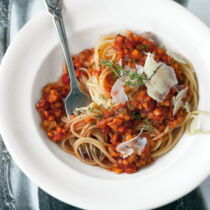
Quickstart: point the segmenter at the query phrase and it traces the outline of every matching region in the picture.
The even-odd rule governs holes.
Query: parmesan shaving
[[[148,39],[152,41],[153,41],[153,37],[154,35],[150,32],[143,32],[138,35],[142,36],[144,38]]]
[[[112,99],[112,103],[122,104],[127,103],[125,102],[129,100],[128,99],[127,95],[126,95],[124,90],[123,83],[119,78],[112,87],[111,92]]]
[[[154,54],[149,53],[148,52],[147,57],[145,61],[144,67],[144,71],[146,74],[149,79],[152,75],[153,75],[155,70],[157,69],[160,64],[161,63],[157,63],[154,59]]]
[[[136,151],[138,155],[141,155],[142,151],[144,150],[145,146],[147,143],[147,139],[145,137],[143,138],[140,137],[141,132],[139,135],[130,140],[126,142],[121,143],[117,146],[116,151],[121,153],[123,156],[123,158],[125,158],[133,154],[134,151]]]
[[[181,99],[181,100],[186,97],[187,93],[188,87],[185,88],[178,93],[176,97],[176,100]]]
[[[174,70],[171,67],[164,64],[161,64],[156,62],[150,59],[152,58],[150,56],[149,59],[150,60],[147,64],[147,70],[145,67],[144,70],[148,77],[152,77],[151,78],[146,84],[147,90],[148,95],[152,98],[158,102],[159,102],[165,99],[165,98],[168,94],[171,88],[178,83]],[[159,67],[158,71],[155,74],[155,70]],[[146,60],[145,64],[147,62],[147,58]]]
[[[186,62],[177,54],[173,52],[168,49],[167,49],[166,53],[171,57],[178,62],[182,64],[186,64]]]
[[[177,115],[176,114],[181,107],[182,107],[183,103],[183,101],[182,100],[178,100],[177,102],[176,100],[173,111],[173,115]]]
[[[144,73],[144,67],[141,65],[136,64],[136,69],[138,74],[140,75]]]
[[[121,65],[122,67],[122,58],[121,58],[118,63],[120,67]]]
[[[135,68],[131,68],[130,66],[126,65],[122,68],[124,68],[124,70],[129,71],[131,73],[133,73],[137,71]]]
[[[173,115],[177,115],[176,114],[183,105],[184,104],[182,100],[183,99],[186,97],[187,93],[188,87],[185,88],[179,92],[175,98],[176,99],[173,99],[174,104]]]

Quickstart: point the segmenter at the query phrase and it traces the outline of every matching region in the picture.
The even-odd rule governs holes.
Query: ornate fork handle
[[[74,69],[74,67],[70,52],[68,43],[65,30],[62,16],[61,11],[62,13],[62,5],[61,0],[45,0],[46,3],[48,7],[49,12],[52,14],[57,31],[61,42],[61,45],[65,59],[67,67],[70,77],[70,83],[71,91],[78,92],[76,91],[80,92],[80,91],[75,74]]]
[[[46,3],[48,7],[48,11],[55,17],[55,16],[59,17],[57,16],[61,16],[62,6],[61,0],[45,0]]]

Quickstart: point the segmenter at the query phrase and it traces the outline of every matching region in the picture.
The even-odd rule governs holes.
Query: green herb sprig
[[[144,81],[148,79],[147,78],[144,74],[139,74],[136,72],[131,72],[128,70],[124,70],[122,66],[115,64],[114,61],[110,61],[104,60],[100,62],[100,65],[105,65],[105,66],[110,68],[110,69],[115,75],[115,77],[120,78],[122,82],[124,82],[127,86],[138,87],[144,84]],[[120,76],[126,76],[127,78],[122,77]]]
[[[103,117],[103,115],[102,114],[98,114],[96,117],[101,121]]]
[[[119,78],[121,76],[120,73],[122,70],[122,66],[118,66],[113,62],[115,61],[102,60],[99,65],[99,66],[103,65],[107,67],[110,67],[110,70],[116,75],[114,76]]]
[[[131,112],[131,114],[134,118],[135,119],[139,121],[140,123],[142,120],[142,119],[141,115],[136,113],[137,112]]]
[[[153,129],[150,124],[150,120],[152,120],[148,117],[146,120],[146,122],[145,129],[146,129],[150,131]]]
[[[136,87],[138,87],[144,84],[144,81],[148,79],[147,78],[144,74],[139,74],[136,72],[131,73],[130,71],[124,71],[124,75],[128,77],[128,80],[126,81],[124,81],[126,85]]]
[[[93,107],[88,107],[88,111],[92,113],[94,109]]]
[[[148,48],[148,44],[143,44],[145,45],[141,45],[141,50],[147,50]]]

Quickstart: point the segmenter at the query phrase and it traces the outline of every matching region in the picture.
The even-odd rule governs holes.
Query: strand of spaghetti
[[[78,133],[76,132],[75,128],[77,124],[82,122],[83,123],[85,124],[85,120],[88,119],[95,119],[96,121],[97,117],[96,119],[96,114],[90,114],[88,115],[84,115],[78,116],[81,118],[77,118],[77,117],[72,120],[71,124],[70,129],[73,135],[74,134],[77,138],[81,138],[84,136],[82,136]]]
[[[101,88],[101,87],[95,84],[87,82],[87,85],[92,88],[94,88],[94,92],[95,90],[97,94],[97,91],[100,95],[104,95],[109,96],[109,95],[110,94],[102,89]]]
[[[81,156],[78,151],[79,148],[81,144],[91,144],[98,148],[113,164],[114,162],[115,164],[116,160],[110,156],[106,150],[106,148],[98,141],[92,138],[88,137],[81,137],[83,138],[79,138],[75,143],[73,149],[74,147],[74,151],[78,158],[83,161],[82,157]]]
[[[106,164],[102,163],[105,157],[104,155],[102,158],[102,156],[92,144],[90,144],[91,157],[92,155],[94,162],[95,160],[95,163],[104,168],[108,169],[112,167],[112,164],[108,163],[110,164]],[[99,159],[98,159],[93,151],[94,149],[95,151],[98,155]]]
[[[151,157],[153,158],[157,158],[163,155],[172,149],[176,144],[184,132],[185,127],[183,126],[179,128],[179,131],[176,136],[172,136],[172,132],[169,133],[169,138],[171,142],[171,144],[167,145],[159,150],[154,152],[155,153],[152,153]]]
[[[106,68],[101,74],[99,77],[99,83],[102,88],[103,86],[104,91],[105,89],[104,84],[108,82],[106,82],[106,78],[109,74],[113,74],[113,72],[111,72],[109,68]]]
[[[86,73],[87,73],[89,79],[91,77],[90,73],[89,73],[87,68],[81,67],[80,66],[80,70],[85,72]]]
[[[210,130],[205,131],[203,130],[197,129],[197,117],[198,119],[197,115],[205,115],[209,117],[210,117],[210,113],[203,111],[197,110],[192,112],[191,112],[190,116],[188,118],[188,122],[186,128],[188,135],[200,134],[210,134]],[[192,130],[191,131],[192,119],[196,120],[195,121],[194,129]]]
[[[169,126],[167,126],[164,131],[154,138],[151,139],[154,141],[155,141],[162,137],[170,132]]]
[[[71,151],[70,146],[67,146],[66,143],[67,142],[71,145],[69,141],[71,140],[67,139],[64,139],[66,140],[62,140],[61,144],[61,148],[66,152],[71,153],[69,154],[74,154],[73,147]]]
[[[102,144],[104,144],[106,139],[106,135],[99,132],[94,131],[92,134],[92,136],[96,137]]]
[[[95,51],[94,56],[95,65],[96,69],[100,69],[99,68],[100,59],[102,58],[102,54],[102,53],[104,49],[107,45],[111,45],[113,42],[116,35],[117,34],[107,34],[109,35],[100,36],[97,44],[94,51]],[[105,57],[103,57],[103,58],[107,58]]]
[[[96,129],[100,126],[96,125],[93,125],[87,124],[87,127],[84,127],[80,134],[82,136],[88,136],[87,133],[89,132],[93,132],[95,128]]]
[[[80,133],[81,136],[86,136],[86,134],[89,128],[92,127],[88,122],[86,125],[85,124]],[[95,127],[94,125],[93,127]],[[97,127],[97,126],[96,125],[96,127]]]

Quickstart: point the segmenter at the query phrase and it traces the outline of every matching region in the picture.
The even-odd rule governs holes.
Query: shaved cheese
[[[182,107],[183,103],[183,101],[182,100],[178,100],[177,102],[176,100],[173,111],[173,115],[177,115],[176,114],[181,107]]]
[[[177,92],[179,92],[183,89],[184,89],[185,86],[184,85],[180,85],[178,84],[173,87],[175,88]]]
[[[187,113],[190,113],[190,105],[188,101],[186,103],[185,101],[185,106]]]
[[[144,70],[144,67],[141,65],[136,64],[136,68],[137,72],[139,75],[143,74]]]
[[[118,63],[120,67],[121,65],[122,67],[122,58],[121,58]]]
[[[153,41],[153,34],[150,32],[143,32],[138,35],[142,36],[144,38],[148,39]]]
[[[154,54],[149,53],[148,52],[147,57],[145,61],[144,67],[144,71],[146,74],[149,79],[153,74],[156,69],[157,69],[160,64],[161,63],[157,63],[154,59]]]
[[[120,72],[121,77],[122,79],[125,83],[130,80],[130,77],[129,76],[125,74],[125,72],[126,70],[127,71],[131,74],[136,72],[137,70],[134,68],[129,67],[131,66],[125,65],[123,68],[125,71],[123,71]]]
[[[156,34],[149,32],[143,32],[138,35],[142,36],[144,38],[149,39],[149,40],[154,42],[159,48],[165,48],[165,45],[162,39],[159,39],[161,38],[156,35]]]
[[[165,99],[165,98],[168,94],[171,88],[178,83],[174,70],[171,67],[164,64],[162,64],[162,65],[158,70],[146,84],[147,90],[148,95],[152,98],[158,102],[159,102]],[[151,65],[151,69],[149,73],[150,75],[150,72],[154,72],[160,64],[156,63],[159,65],[153,64]]]
[[[177,115],[176,114],[181,107],[182,107],[183,103],[182,99],[184,99],[186,97],[187,93],[188,87],[185,88],[179,92],[173,101],[174,101],[174,104],[173,115]]]
[[[136,69],[131,67],[127,65],[126,65],[122,68],[126,71],[130,71],[128,72],[133,73],[137,71]]]
[[[186,64],[186,62],[177,54],[173,52],[168,49],[167,49],[166,53],[175,60],[182,64]]]
[[[145,137],[143,138],[140,137],[140,133],[139,135],[130,140],[126,142],[124,142],[122,143],[117,146],[116,151],[121,153],[122,155],[123,153],[123,158],[125,158],[131,155],[135,150],[139,156],[140,154],[141,156],[142,151],[144,150],[145,146],[147,143],[147,139]]]
[[[126,95],[124,90],[123,83],[119,78],[112,87],[111,92],[112,99],[112,103],[122,104],[127,103],[125,102],[129,100],[128,99],[127,95]]]
[[[176,100],[182,99],[181,100],[186,97],[187,93],[188,87],[185,88],[178,93],[176,97]]]

